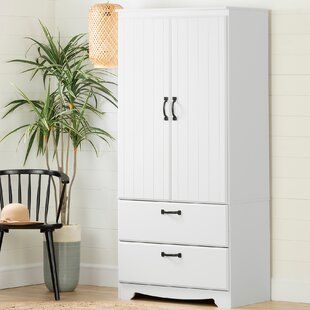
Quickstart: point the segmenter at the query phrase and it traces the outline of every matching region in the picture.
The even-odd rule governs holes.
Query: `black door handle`
[[[173,121],[176,121],[177,119],[177,118],[174,112],[174,105],[177,100],[177,97],[172,97],[172,111]]]
[[[166,104],[168,101],[168,97],[164,97],[163,107],[164,121],[168,121],[168,116],[166,115],[166,111],[165,110]]]
[[[167,214],[174,214],[181,215],[182,214],[181,210],[175,211],[166,211],[163,209],[161,209],[161,213],[162,215]]]
[[[175,257],[182,258],[182,253],[172,254],[166,254],[165,252],[161,252],[161,257]]]

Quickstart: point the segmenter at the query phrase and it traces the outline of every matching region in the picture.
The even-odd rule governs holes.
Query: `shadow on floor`
[[[211,306],[215,307],[213,308],[217,308],[217,306],[215,304],[213,299],[201,300],[179,300],[164,298],[157,297],[153,297],[141,294],[136,294],[133,300],[149,301],[153,302],[164,303],[162,302],[169,303],[178,304],[187,305],[185,304],[196,306],[194,305],[201,306],[206,305],[210,307]]]

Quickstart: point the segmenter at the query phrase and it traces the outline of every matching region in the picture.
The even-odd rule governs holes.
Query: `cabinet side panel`
[[[268,54],[268,13],[263,10],[237,11],[239,10],[230,10],[229,25],[229,117],[229,158],[230,202],[248,202],[260,200],[269,200],[269,116]]]
[[[269,165],[268,75],[268,12],[263,10],[243,10],[231,9],[229,17],[229,118],[229,182],[230,220],[231,286],[232,306],[237,306],[264,301],[270,299],[270,252]]]
[[[231,281],[231,289],[232,307],[238,307],[244,305],[266,301],[270,300],[270,240],[269,217],[269,201],[244,204],[233,204],[230,206],[231,210],[230,215],[231,228],[230,235],[230,257],[231,273],[230,277]]]

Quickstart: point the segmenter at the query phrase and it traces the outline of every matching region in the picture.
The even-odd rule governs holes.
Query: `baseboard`
[[[31,264],[27,265],[22,265],[9,268],[0,268],[0,289],[3,289],[23,286],[39,284],[43,283],[43,264]]]
[[[117,287],[118,285],[118,271],[117,267],[111,266],[100,265],[92,264],[81,264],[80,275],[80,284],[85,285],[105,286],[110,287]]]
[[[0,268],[0,289],[10,288],[24,286],[40,284],[44,283],[43,276],[43,264],[32,264],[30,265],[24,265],[8,268]],[[91,285],[113,287],[118,287],[118,274],[117,267],[109,266],[98,265],[88,264],[81,264],[80,275],[80,284],[85,285]]]
[[[291,281],[283,279],[272,279],[272,300],[277,301],[302,302],[300,303],[310,303],[310,282],[301,282]]]

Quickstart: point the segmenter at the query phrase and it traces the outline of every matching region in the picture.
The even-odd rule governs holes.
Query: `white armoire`
[[[119,293],[121,299],[130,299],[137,293],[177,299],[213,299],[218,306],[225,307],[245,305],[270,299],[269,151],[268,88],[268,11],[259,9],[219,7],[215,8],[157,9],[123,10],[119,12],[119,171],[118,179],[119,233]]]

